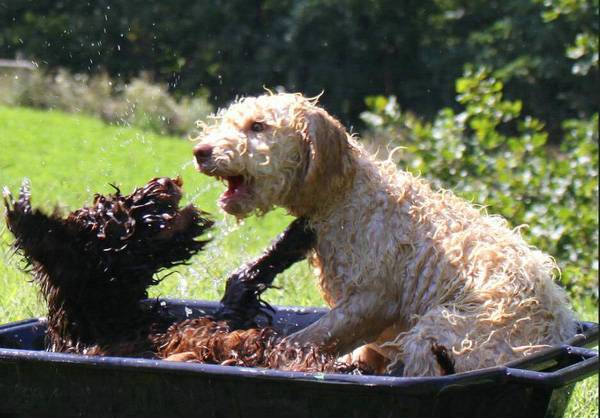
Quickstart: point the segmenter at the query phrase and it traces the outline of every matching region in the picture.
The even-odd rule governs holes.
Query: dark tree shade
[[[541,1],[510,0],[502,2],[475,0],[297,0],[210,0],[194,2],[182,1],[102,0],[91,2],[72,0],[0,0],[0,57],[12,57],[20,53],[52,69],[61,65],[75,72],[106,70],[112,75],[126,79],[146,70],[160,81],[168,81],[175,93],[188,95],[208,91],[212,102],[220,107],[239,95],[261,93],[264,86],[270,88],[281,87],[314,96],[324,90],[323,104],[349,124],[357,123],[367,95],[396,95],[401,106],[430,117],[441,107],[454,105],[454,83],[466,63],[491,66],[504,81],[509,98],[522,99],[526,106],[525,111],[549,123],[551,132],[558,131],[561,120],[576,117],[589,117],[597,106],[593,93],[598,88],[598,65],[584,75],[572,74],[573,61],[564,54],[580,32],[598,33],[598,6],[590,0],[583,2],[582,11],[548,22],[542,17],[547,8]]]

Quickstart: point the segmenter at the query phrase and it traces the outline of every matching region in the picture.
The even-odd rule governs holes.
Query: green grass
[[[108,193],[112,190],[108,183],[117,184],[126,193],[155,176],[183,176],[186,199],[212,214],[217,223],[212,233],[213,239],[207,250],[195,258],[190,266],[180,267],[159,285],[152,289],[151,295],[205,299],[218,299],[222,292],[227,274],[259,252],[292,220],[279,210],[261,218],[253,217],[239,224],[218,211],[215,200],[224,187],[214,180],[196,173],[191,162],[191,143],[177,138],[162,137],[139,130],[109,126],[89,117],[25,109],[0,107],[0,186],[6,185],[15,193],[24,177],[31,179],[33,204],[51,210],[56,207],[64,211],[80,208],[82,204],[90,202],[95,192]],[[12,255],[9,247],[11,238],[2,221],[0,225],[0,323],[44,314],[44,307],[38,297],[37,289],[19,269],[19,258]],[[271,289],[265,297],[273,304],[322,305],[312,274],[305,263],[299,263],[276,280],[281,289]],[[594,377],[577,386],[567,417],[598,417],[598,377]],[[598,321],[598,301],[583,300],[574,302],[580,318]]]

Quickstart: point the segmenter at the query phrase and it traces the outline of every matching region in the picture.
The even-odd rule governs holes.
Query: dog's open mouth
[[[236,208],[240,205],[241,201],[249,197],[250,195],[250,186],[248,181],[243,175],[237,175],[233,176],[229,176],[219,177],[220,179],[225,181],[227,185],[227,189],[220,197],[219,201],[222,208],[228,212],[237,212]]]
[[[227,182],[228,189],[223,193],[222,198],[226,199],[232,197],[244,190],[244,177],[240,175],[235,176],[231,176],[222,178]]]

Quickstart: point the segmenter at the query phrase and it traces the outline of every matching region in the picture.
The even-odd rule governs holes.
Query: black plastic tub
[[[586,348],[598,343],[598,324],[581,323],[581,333],[563,345],[554,347],[511,364],[448,376],[431,378],[411,378],[304,373],[114,357],[96,357],[44,352],[43,347],[45,324],[44,319],[32,319],[0,326],[0,416],[82,416],[93,417],[128,416],[151,417],[171,416],[194,417],[451,417],[557,417],[562,416],[575,383],[598,372],[598,351]],[[285,332],[291,332],[312,323],[326,310],[311,308],[278,307],[273,325]],[[213,302],[174,300],[164,300],[170,312],[182,318],[210,314],[218,306]]]

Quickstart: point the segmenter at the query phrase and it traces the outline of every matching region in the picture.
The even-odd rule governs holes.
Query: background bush
[[[588,119],[563,121],[563,125],[566,135],[560,147],[546,145],[548,135],[542,122],[535,118],[522,115],[522,102],[506,100],[503,96],[503,83],[495,78],[485,69],[470,69],[456,82],[457,100],[462,108],[457,112],[450,108],[442,109],[432,122],[426,122],[399,107],[395,97],[374,96],[366,100],[369,110],[361,115],[370,131],[367,136],[376,148],[385,149],[395,146],[404,147],[393,154],[400,166],[429,179],[439,187],[450,189],[475,203],[489,207],[489,213],[501,213],[516,227],[525,223],[532,226],[522,230],[528,241],[555,256],[562,270],[562,281],[576,296],[598,294],[598,113]]]
[[[111,77],[127,81],[147,70],[177,95],[191,95],[208,91],[212,105],[223,105],[237,95],[260,93],[263,86],[280,87],[313,95],[325,90],[324,104],[347,123],[360,126],[359,113],[365,110],[364,97],[368,95],[395,95],[401,107],[431,119],[442,106],[457,109],[454,99],[454,80],[461,75],[465,62],[494,68],[494,76],[503,82],[506,95],[512,100],[521,99],[525,113],[547,122],[546,129],[554,143],[562,138],[562,120],[574,118],[590,118],[596,111],[596,97],[589,92],[598,91],[598,0],[509,0],[492,2],[477,0],[282,0],[226,0],[149,2],[145,0],[100,0],[92,2],[73,0],[9,0],[0,2],[0,57],[9,58],[19,53],[51,69],[64,66],[74,73],[106,71]]]
[[[154,83],[147,74],[132,78],[127,84],[112,80],[105,71],[98,74],[72,74],[63,68],[48,73],[38,70],[5,70],[0,73],[0,88],[3,93],[0,97],[0,105],[25,106],[61,110],[73,113],[79,112],[99,117],[106,121],[120,125],[133,126],[163,134],[187,134],[193,129],[195,121],[205,118],[213,109],[205,96],[174,98],[165,84]]]

